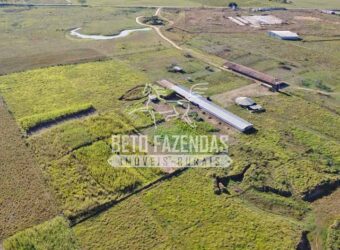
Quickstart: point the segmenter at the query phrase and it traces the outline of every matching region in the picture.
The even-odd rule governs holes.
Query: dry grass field
[[[240,26],[230,21],[228,16],[236,16],[235,12],[227,10],[190,9],[192,10],[165,10],[164,15],[174,21],[174,25],[167,30],[166,35],[185,46],[194,47],[203,51],[256,69],[282,79],[295,86],[327,92],[339,103],[340,99],[338,66],[340,56],[338,48],[340,44],[338,27],[340,23],[338,16],[326,15],[316,10],[277,11],[264,13],[277,16],[283,20],[286,24],[265,26],[261,28],[255,28],[248,26]],[[268,30],[290,30],[301,35],[304,40],[297,42],[283,41],[270,37],[266,34]],[[263,13],[254,13],[244,10],[236,13],[242,15],[260,15]]]
[[[135,17],[143,15],[149,15],[155,10],[151,9],[137,8],[121,9],[100,7],[96,8],[75,7],[73,8],[37,8],[7,7],[5,8],[0,8],[0,30],[2,37],[0,44],[2,51],[0,55],[0,75],[30,69],[55,65],[93,61],[123,54],[131,54],[149,50],[155,50],[161,41],[155,34],[148,32],[139,32],[132,34],[127,38],[116,40],[99,41],[78,39],[69,35],[71,29],[82,27],[81,32],[85,34],[95,34],[110,35],[119,33],[122,29],[141,28],[135,21]]]
[[[216,6],[223,7],[228,5],[230,1],[226,0],[175,0],[171,1],[167,0],[88,0],[84,1],[74,0],[27,0],[27,2],[34,3],[59,3],[63,4],[71,2],[74,4],[85,3],[85,4],[101,6],[167,6],[190,7],[197,7],[208,6],[212,7]],[[320,7],[320,2],[317,0],[291,0],[289,5],[280,0],[239,0],[238,4],[243,7],[250,7],[277,6],[291,8],[315,8]],[[339,2],[336,0],[328,0],[323,2],[323,8],[339,8],[340,6]],[[15,2],[18,0],[8,0],[8,2]]]
[[[156,249],[178,248],[183,249],[269,249],[294,249],[300,241],[302,225],[296,220],[265,212],[247,202],[237,198],[228,199],[226,195],[217,196],[212,193],[212,182],[208,170],[196,169],[191,169],[181,175],[171,180],[163,182],[154,188],[123,202],[106,212],[74,227],[74,231],[79,241],[84,249],[147,249],[151,248]]]
[[[203,1],[129,0],[88,0],[82,2],[91,5],[86,7],[0,7],[0,97],[7,103],[0,102],[0,240],[16,234],[4,241],[5,250],[24,249],[222,249],[300,249],[302,235],[308,232],[308,241],[317,250],[336,245],[338,236],[340,167],[340,127],[339,28],[340,20],[338,16],[325,15],[316,10],[300,10],[268,12],[284,20],[286,24],[259,28],[243,27],[229,21],[228,16],[255,14],[244,8],[238,12],[220,8],[163,8],[162,15],[171,21],[160,31],[185,50],[180,50],[163,39],[153,30],[134,33],[121,39],[96,41],[76,38],[69,34],[72,29],[81,27],[81,33],[92,35],[114,35],[125,29],[141,28],[135,17],[154,15],[155,9],[143,5],[174,5],[200,7]],[[230,155],[233,161],[230,169],[190,169],[139,192],[142,188],[164,176],[165,172],[157,168],[112,168],[107,162],[112,154],[111,135],[140,134],[155,135],[213,135],[225,133],[230,136]],[[142,108],[148,99],[140,92],[130,90],[161,79],[168,79],[189,88],[198,83],[208,83],[208,90],[202,94],[253,124],[257,130],[250,134],[242,134],[214,119],[208,114],[195,113],[200,125],[195,129],[179,120],[167,122],[160,115],[156,117],[159,124],[156,130],[151,116],[145,113],[130,113],[136,108]],[[227,60],[234,61],[283,79],[291,85],[280,93],[274,93],[253,81],[217,67]],[[292,4],[281,4],[277,1],[257,0],[240,0],[241,6],[254,6],[319,7],[316,0],[293,0]],[[250,96],[267,110],[263,113],[255,114],[234,104],[234,99],[239,96]],[[297,32],[305,39],[295,42],[282,41],[267,36],[266,32],[273,29],[285,29]],[[203,5],[216,6],[227,6],[228,0],[208,0]],[[129,94],[143,97],[138,100],[128,100],[121,97]],[[179,74],[170,71],[175,64],[185,71]],[[337,5],[337,0],[328,0],[324,8]],[[92,114],[79,117],[75,114],[89,110]],[[35,127],[44,128],[34,133],[26,133]],[[32,0],[28,2],[46,3],[46,0]],[[62,0],[54,0],[48,3],[67,3]],[[71,229],[67,218],[74,224]],[[74,119],[62,120],[71,115]],[[74,5],[80,1],[70,0]]]
[[[0,164],[0,181],[1,185],[0,194],[0,240],[1,240],[20,230],[33,226],[51,218],[57,214],[59,210],[56,205],[56,203],[50,189],[46,184],[42,173],[29,148],[23,139],[19,129],[6,107],[2,100],[0,100]]]

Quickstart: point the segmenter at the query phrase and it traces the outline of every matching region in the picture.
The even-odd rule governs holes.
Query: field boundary
[[[32,135],[37,133],[42,132],[42,131],[58,125],[65,122],[73,120],[79,119],[93,115],[96,113],[96,109],[93,106],[89,107],[89,108],[68,114],[57,117],[55,119],[43,121],[29,128],[26,132],[27,135]]]
[[[169,174],[167,174],[159,178],[140,188],[121,198],[116,200],[113,200],[82,212],[74,216],[65,216],[69,219],[70,223],[71,228],[72,227],[91,218],[104,212],[108,210],[122,202],[133,196],[153,187],[157,184],[170,179],[173,177],[176,177],[180,175],[189,169],[188,167],[184,167],[184,168],[179,169]]]

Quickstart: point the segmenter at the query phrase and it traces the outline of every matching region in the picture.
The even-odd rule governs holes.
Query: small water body
[[[70,34],[79,38],[85,39],[100,40],[109,40],[121,38],[126,37],[132,33],[137,32],[144,31],[148,31],[152,29],[150,28],[133,29],[125,30],[121,31],[119,34],[111,36],[97,35],[88,35],[82,34],[78,32],[82,28],[77,28],[72,30],[71,30]]]

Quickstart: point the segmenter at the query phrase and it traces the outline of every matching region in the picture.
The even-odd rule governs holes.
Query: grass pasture
[[[208,71],[205,65],[183,55],[172,49],[163,49],[154,54],[150,53],[142,53],[129,64],[130,57],[123,57],[121,61],[113,60],[75,65],[52,67],[11,74],[1,77],[0,92],[6,101],[10,110],[19,123],[23,124],[24,130],[34,125],[38,122],[57,119],[61,116],[74,112],[72,108],[65,109],[65,107],[74,107],[78,111],[83,104],[91,103],[91,107],[98,112],[94,115],[81,119],[76,119],[62,123],[33,135],[27,139],[33,151],[37,156],[41,168],[45,171],[58,199],[60,205],[66,215],[73,215],[103,203],[120,198],[162,175],[157,169],[149,170],[112,170],[106,162],[109,157],[110,149],[108,142],[112,134],[128,134],[133,133],[137,130],[153,125],[151,118],[144,114],[126,114],[133,104],[119,100],[127,91],[136,86],[157,80],[163,77],[171,76],[183,82],[188,76],[197,77],[194,81],[209,80],[215,88],[210,89],[211,93],[218,92],[224,77],[228,80],[229,73]],[[189,74],[179,75],[167,72],[167,66],[173,62],[177,62],[188,70]],[[230,86],[225,88],[234,88],[248,84],[248,81],[239,78],[233,77],[237,82],[230,81]],[[141,64],[146,65],[147,69],[139,68]],[[161,67],[156,62],[163,62]],[[145,64],[146,60],[153,63]],[[136,105],[142,104],[137,101]]]
[[[18,7],[5,7],[0,9],[0,30],[2,37],[0,44],[2,48],[2,52],[0,55],[0,75],[37,68],[51,66],[100,60],[123,54],[131,54],[149,50],[154,50],[162,43],[154,32],[137,32],[130,35],[128,37],[115,40],[97,41],[85,39],[79,39],[69,35],[70,30],[80,27],[83,34],[95,34],[110,35],[119,33],[122,29],[139,28],[143,28],[135,23],[136,16],[151,15],[154,11],[153,9],[133,8],[126,9],[122,8],[101,7],[97,8],[83,7],[61,8],[45,7],[41,8],[37,7],[28,8]]]
[[[84,104],[86,105],[81,105],[73,107],[69,107],[69,108],[47,113],[35,115],[29,117],[25,117],[19,120],[19,122],[22,128],[26,131],[30,131],[34,129],[36,129],[42,126],[55,123],[72,117],[75,117],[80,114],[85,113],[89,113],[93,110],[93,106],[90,104]]]
[[[325,15],[316,10],[302,11],[281,11],[269,13],[287,22],[287,24],[279,26],[269,26],[258,29],[247,26],[239,26],[229,21],[226,17],[235,15],[232,11],[210,10],[203,9],[197,10],[184,10],[182,11],[164,10],[164,14],[170,19],[175,21],[174,28],[165,34],[189,47],[193,47],[216,56],[248,66],[282,79],[295,86],[328,92],[339,102],[339,81],[337,64],[339,65],[339,48],[338,16]],[[266,33],[269,30],[284,30],[298,32],[304,40],[297,42],[283,41],[269,37]],[[244,10],[241,15],[252,15],[254,14]]]
[[[68,222],[62,217],[56,217],[56,218],[34,227],[25,230],[20,232],[9,238],[4,241],[4,248],[7,250],[30,249],[44,249],[67,250],[74,250],[79,249],[79,246],[74,235],[72,231],[69,227]]]
[[[340,225],[339,227],[340,222],[339,220],[335,220],[334,222],[329,228],[327,239],[327,246],[326,244],[327,249],[332,249],[330,250],[337,249],[340,245]]]
[[[144,74],[134,70],[128,65],[119,61],[105,61],[75,65],[70,65],[62,67],[53,67],[18,73],[0,77],[0,91],[8,105],[15,118],[19,120],[36,115],[51,114],[50,119],[54,119],[53,115],[58,117],[58,110],[62,110],[66,107],[72,107],[86,103],[91,103],[98,112],[108,111],[117,109],[118,105],[118,98],[124,94],[128,89],[140,84],[144,84],[148,82],[148,77]]]
[[[51,183],[56,191],[58,199],[61,203],[65,215],[69,216],[73,216],[80,212],[84,212],[88,209],[107,202],[121,198],[126,195],[161,176],[162,172],[157,169],[113,168],[107,162],[112,154],[110,146],[106,141],[99,141],[90,146],[82,148],[69,155],[66,156],[59,160],[54,162],[48,169],[49,176],[51,177]]]
[[[22,137],[19,129],[15,122],[7,110],[0,98],[0,152],[0,169],[1,173],[0,178],[1,187],[0,192],[0,241],[18,231],[40,223],[55,216],[59,210],[51,191],[45,182],[43,174]]]
[[[86,3],[97,5],[109,5],[138,6],[166,6],[191,7],[214,6],[228,6],[229,2],[226,0],[204,0],[206,1],[198,0],[183,0],[185,1],[177,0],[173,1],[165,0],[130,0],[126,1],[120,0],[87,0]],[[280,6],[290,8],[316,8],[320,7],[319,1],[315,0],[293,0],[291,4],[285,4],[278,0],[239,0],[238,3],[240,7],[253,7]],[[323,8],[338,8],[340,7],[339,3],[335,0],[327,0],[324,4]],[[76,0],[72,0],[73,4],[78,2]],[[38,0],[31,0],[36,1]]]
[[[70,228],[67,221],[61,217],[52,218],[61,210],[64,216],[74,218],[106,203],[118,201],[165,174],[158,168],[113,168],[107,162],[112,154],[111,135],[146,133],[150,135],[207,135],[224,132],[215,129],[208,121],[199,121],[196,130],[179,120],[158,124],[158,130],[154,131],[152,118],[146,114],[129,112],[144,104],[147,97],[132,101],[119,99],[133,88],[162,79],[168,79],[188,87],[198,83],[209,83],[207,91],[203,95],[210,97],[249,85],[252,81],[211,66],[170,46],[153,31],[136,33],[119,40],[95,41],[78,39],[69,35],[71,29],[81,27],[81,33],[108,35],[116,34],[125,29],[139,28],[135,21],[136,16],[151,16],[156,8],[132,7],[112,7],[116,5],[161,5],[202,6],[202,1],[130,0],[86,0],[93,7],[55,8],[22,8],[12,7],[0,8],[0,33],[3,37],[0,42],[0,98],[4,98],[6,106],[0,102],[0,173],[0,241],[11,235],[4,243],[5,249],[242,249],[296,249],[304,230],[312,231],[308,236],[316,250],[321,245],[336,249],[339,240],[338,189],[329,196],[318,199],[340,183],[340,151],[339,84],[338,17],[322,15],[317,11],[274,12],[289,22],[283,27],[300,33],[306,40],[299,42],[286,42],[267,37],[265,29],[257,30],[232,26],[224,16],[234,12],[221,9],[163,9],[163,15],[175,21],[175,29],[163,29],[163,33],[183,46],[220,64],[224,59],[235,61],[287,80],[291,85],[284,93],[255,97],[255,101],[266,109],[265,113],[255,114],[219,99],[219,104],[255,125],[257,131],[252,134],[231,133],[230,155],[233,161],[232,169],[222,170],[191,169],[162,182],[115,205],[110,209]],[[240,0],[240,6],[282,6],[277,1],[257,0]],[[316,0],[294,0],[287,7],[320,7]],[[47,123],[56,125],[31,134],[22,135],[18,127],[27,132]],[[223,192],[219,195],[213,194],[219,177],[226,182]],[[225,6],[229,3],[223,0],[208,0],[203,5]],[[178,65],[186,71],[182,74],[168,72],[171,65]],[[95,111],[88,116],[62,120],[90,110]],[[329,0],[322,8],[338,4],[335,0]],[[43,222],[44,224],[22,231]],[[131,92],[132,97],[141,93]]]
[[[153,249],[160,249],[177,247],[184,249],[194,248],[253,249],[294,249],[300,240],[301,225],[293,220],[266,213],[237,198],[227,200],[225,196],[215,196],[212,191],[212,181],[205,170],[194,169],[187,172],[178,177],[160,184],[156,187],[144,193],[127,200],[97,217],[93,218],[74,227],[74,231],[79,241],[84,249],[124,249],[128,248],[149,249],[151,245]],[[285,244],[281,244],[284,240]]]
[[[195,84],[202,83],[208,83],[207,90],[204,94],[208,96],[226,91],[235,89],[250,84],[251,81],[213,67],[194,58],[191,58],[189,53],[183,53],[171,48],[165,48],[155,51],[150,51],[128,56],[126,54],[120,58],[127,61],[149,76],[152,81],[157,81],[163,79],[170,79],[189,88]],[[185,70],[184,74],[168,72],[168,68],[172,65],[177,65],[181,67]]]
[[[62,115],[69,114],[82,107],[82,103],[89,103],[98,113],[83,119],[75,119],[30,136],[28,142],[36,155],[42,168],[45,172],[55,192],[61,207],[66,215],[74,215],[79,212],[103,203],[120,198],[160,176],[161,172],[157,170],[113,169],[107,162],[111,154],[110,141],[112,134],[127,134],[134,133],[139,129],[153,125],[152,119],[146,115],[138,113],[129,117],[124,110],[128,108],[127,103],[118,99],[128,90],[138,85],[148,83],[148,76],[133,69],[124,62],[116,61],[99,62],[41,69],[8,75],[1,77],[1,93],[7,101],[10,110],[19,122],[30,121],[30,123],[21,123],[35,125],[36,121],[57,119]],[[24,96],[18,93],[26,93]],[[64,107],[76,107],[66,109]]]
[[[258,130],[256,134],[249,136],[241,135],[239,138],[239,145],[231,148],[231,157],[235,163],[234,168],[234,173],[239,173],[247,166],[251,166],[244,176],[243,183],[244,187],[250,185],[266,190],[266,187],[270,187],[276,192],[286,195],[290,193],[294,196],[301,197],[305,195],[309,190],[313,190],[316,186],[336,182],[339,178],[339,135],[337,125],[339,121],[338,115],[316,105],[308,102],[298,97],[281,95],[277,96],[266,96],[255,99],[268,110],[265,113],[258,115],[251,114],[235,106],[229,108],[249,121],[253,122]]]

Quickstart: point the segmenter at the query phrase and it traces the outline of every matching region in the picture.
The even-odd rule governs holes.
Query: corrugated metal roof
[[[220,119],[226,123],[243,132],[247,131],[253,128],[253,124],[250,123],[230,112],[211,102],[204,97],[195,93],[193,93],[188,89],[184,87],[173,84],[165,80],[158,82],[164,86],[168,87],[191,102],[197,105],[202,109]]]
[[[289,38],[294,37],[299,38],[299,35],[296,33],[289,31],[270,31],[270,33],[271,33],[284,38],[287,37]]]
[[[226,62],[224,65],[224,67],[225,67],[232,70],[247,76],[258,80],[262,82],[267,83],[271,85],[276,88],[278,88],[282,83],[282,81],[274,77],[267,74],[263,73],[251,68],[247,67],[246,66],[230,62]]]
[[[239,106],[244,106],[246,107],[254,105],[255,103],[251,98],[245,97],[239,97],[235,99],[236,104],[241,105]]]

